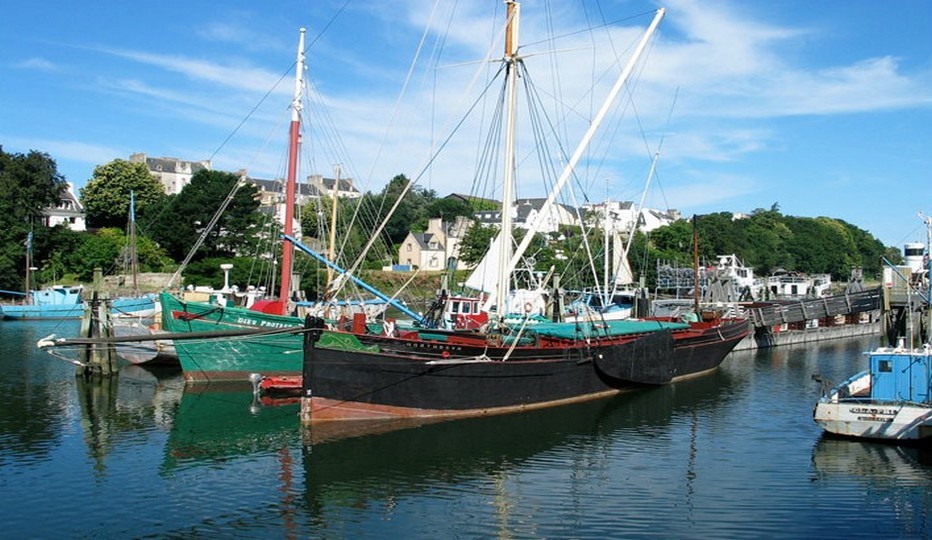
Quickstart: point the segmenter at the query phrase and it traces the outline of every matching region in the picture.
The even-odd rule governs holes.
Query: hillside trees
[[[715,256],[734,253],[747,265],[754,267],[757,275],[768,275],[779,268],[807,273],[829,273],[837,282],[848,279],[852,267],[862,267],[866,276],[878,276],[881,269],[881,256],[888,252],[881,242],[865,231],[841,220],[827,217],[808,218],[782,215],[775,206],[769,210],[757,209],[748,218],[734,219],[727,213],[696,216],[700,258],[703,264],[715,263]],[[644,237],[644,244],[635,243],[648,251],[647,264],[655,265],[657,260],[675,261],[682,266],[692,264],[692,223],[683,220],[653,231]],[[643,267],[635,266],[635,270],[646,271]]]

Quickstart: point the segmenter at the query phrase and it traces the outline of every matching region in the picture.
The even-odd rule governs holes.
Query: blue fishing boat
[[[66,286],[56,285],[45,289],[31,290],[25,294],[25,301],[21,304],[8,304],[0,306],[0,313],[3,319],[13,320],[60,319],[79,318],[84,315],[86,304],[83,285]],[[111,300],[112,317],[154,317],[156,313],[156,296],[151,294],[137,296],[121,297]]]
[[[910,441],[929,440],[932,435],[932,348],[928,343],[921,348],[905,348],[901,342],[897,347],[881,347],[869,353],[869,368],[834,387],[824,394],[815,407],[813,415],[815,420],[826,432],[849,437],[898,441]]]
[[[11,304],[0,306],[0,311],[5,319],[41,319],[78,318],[82,316],[84,309],[82,294],[83,286],[67,286],[57,285],[44,289],[27,291],[23,304]]]

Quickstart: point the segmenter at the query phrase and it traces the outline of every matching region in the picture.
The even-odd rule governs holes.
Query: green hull
[[[175,349],[186,381],[198,382],[248,381],[251,374],[258,373],[264,376],[300,375],[303,367],[303,333],[278,333],[270,335],[246,335],[174,340]],[[216,332],[220,334],[246,330],[272,330],[303,327],[304,322],[302,318],[268,314],[243,308],[222,306],[207,303],[182,301],[168,293],[160,294],[163,330],[172,333]],[[343,350],[363,350],[372,351],[374,347],[365,347],[353,335],[325,331],[318,342],[319,347]]]
[[[251,373],[260,373],[267,376],[300,374],[302,367],[303,337],[299,334],[278,334],[267,336],[245,336],[203,339],[175,340],[175,347],[186,381],[246,381]],[[184,302],[167,293],[162,293],[160,297],[164,330],[171,333],[212,332],[251,329],[274,329],[303,326],[303,320],[296,317],[278,316],[235,307],[222,307],[211,304],[195,302]]]

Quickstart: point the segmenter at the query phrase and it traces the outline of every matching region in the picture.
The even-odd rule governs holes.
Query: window
[[[892,372],[892,365],[891,361],[887,360],[880,360],[878,364],[878,371],[883,372]]]
[[[411,252],[412,250],[412,246],[409,242],[407,245],[406,243],[406,250],[407,252]]]

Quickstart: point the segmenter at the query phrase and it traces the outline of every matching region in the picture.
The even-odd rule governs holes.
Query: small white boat
[[[852,377],[826,392],[816,405],[813,414],[814,420],[827,432],[838,435],[860,438],[899,441],[918,441],[932,438],[932,348],[927,344],[918,349],[905,348],[902,343],[896,347],[881,347],[869,353],[869,369]]]

